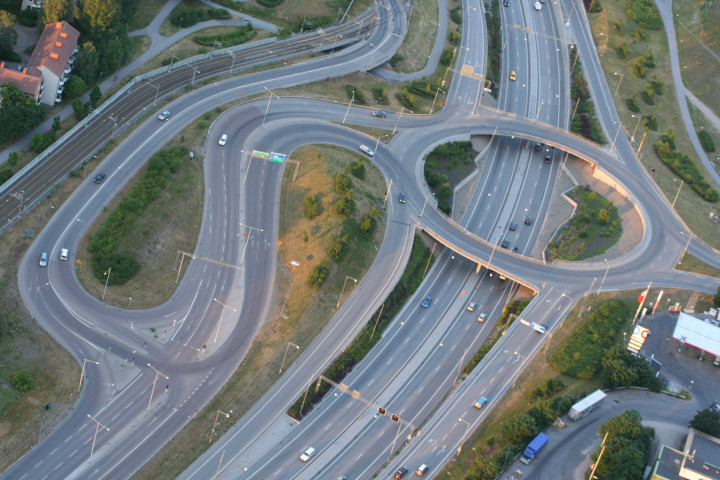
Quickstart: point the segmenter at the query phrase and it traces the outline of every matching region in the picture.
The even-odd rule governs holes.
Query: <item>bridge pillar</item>
[[[483,266],[481,263],[478,263],[476,269],[476,274],[479,274]]]

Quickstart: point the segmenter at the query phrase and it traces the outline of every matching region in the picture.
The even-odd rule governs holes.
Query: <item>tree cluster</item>
[[[43,122],[46,116],[46,110],[41,106],[35,104],[35,101],[27,96],[12,84],[7,83],[2,86],[2,108],[0,108],[0,142],[6,142],[21,136],[25,134]]]
[[[605,449],[595,471],[595,475],[598,479],[627,480],[639,480],[643,478],[644,469],[650,458],[655,430],[649,427],[645,427],[641,424],[642,418],[636,410],[626,410],[621,414],[609,420],[598,428],[601,436],[608,434],[605,443]],[[597,462],[602,447],[598,447],[597,451],[591,456],[592,462]]]

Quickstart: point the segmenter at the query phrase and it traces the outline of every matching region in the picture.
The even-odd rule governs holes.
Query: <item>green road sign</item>
[[[269,158],[270,161],[281,163],[284,163],[286,156],[287,155],[274,152],[272,152]]]
[[[266,152],[256,151],[258,150],[253,150],[252,152],[252,156],[261,157],[259,158],[269,159],[270,155],[270,154]]]

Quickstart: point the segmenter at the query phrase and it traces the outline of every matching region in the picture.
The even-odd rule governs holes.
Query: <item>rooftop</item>
[[[80,33],[65,21],[55,23],[47,24],[34,50],[28,63],[28,67],[39,67],[44,66],[58,77],[62,76],[64,70],[77,43]]]

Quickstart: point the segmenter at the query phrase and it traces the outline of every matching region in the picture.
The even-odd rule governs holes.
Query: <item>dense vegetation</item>
[[[229,11],[225,9],[205,8],[188,9],[182,8],[176,8],[169,14],[169,19],[171,23],[181,28],[186,28],[202,21],[206,21],[212,19],[230,19],[232,16]]]
[[[157,199],[170,180],[171,174],[176,172],[180,167],[181,159],[187,156],[188,152],[187,148],[179,146],[165,148],[155,153],[148,162],[147,169],[140,179],[125,196],[118,206],[107,218],[91,238],[88,249],[92,256],[91,260],[94,275],[101,281],[106,281],[105,273],[112,269],[107,280],[109,284],[123,284],[135,275],[141,268],[134,252],[125,251],[121,247],[121,242],[135,220],[142,215],[144,209]]]
[[[598,464],[595,473],[595,478],[611,480],[639,480],[643,478],[644,470],[650,459],[655,432],[654,428],[642,426],[642,416],[636,410],[625,410],[623,413],[609,420],[598,428],[601,437],[607,433],[602,459]],[[593,463],[598,460],[602,447],[601,445],[591,456]]]
[[[690,422],[689,426],[714,437],[720,437],[720,411],[709,409],[705,409],[699,410]]]
[[[601,144],[607,143],[595,115],[595,108],[583,72],[581,63],[578,58],[576,48],[570,48],[570,58],[572,65],[574,65],[571,75],[571,98],[576,104],[575,113],[571,120],[571,131],[595,142]]]
[[[657,30],[663,27],[662,19],[658,10],[653,1],[654,0],[626,0],[626,12],[628,16],[644,27],[653,30]]]
[[[488,36],[488,52],[487,79],[491,81],[491,94],[495,99],[499,95],[497,86],[499,82],[501,68],[502,50],[502,46],[501,21],[498,0],[492,3],[492,13],[488,12],[485,13]]]
[[[704,199],[709,202],[717,202],[720,198],[717,192],[702,175],[694,162],[687,155],[675,151],[675,138],[671,127],[654,146],[655,151],[663,163],[665,164],[697,193]]]
[[[339,357],[323,372],[323,376],[339,384],[356,364],[363,359],[376,343],[380,341],[382,333],[407,300],[417,289],[423,278],[424,271],[432,261],[429,250],[423,243],[420,237],[416,234],[411,254],[404,272],[398,283],[389,295],[380,309],[373,314],[367,324]],[[289,409],[288,414],[294,418],[299,419],[308,413],[323,397],[333,386],[319,380],[315,383],[320,386],[317,390],[313,387],[308,390],[306,399],[303,393]]]
[[[438,201],[438,209],[446,214],[450,215],[452,207],[453,189],[444,170],[451,171],[456,168],[472,164],[474,154],[471,141],[456,141],[439,145],[431,152],[427,155],[424,168],[425,179],[427,184],[433,192]]]

